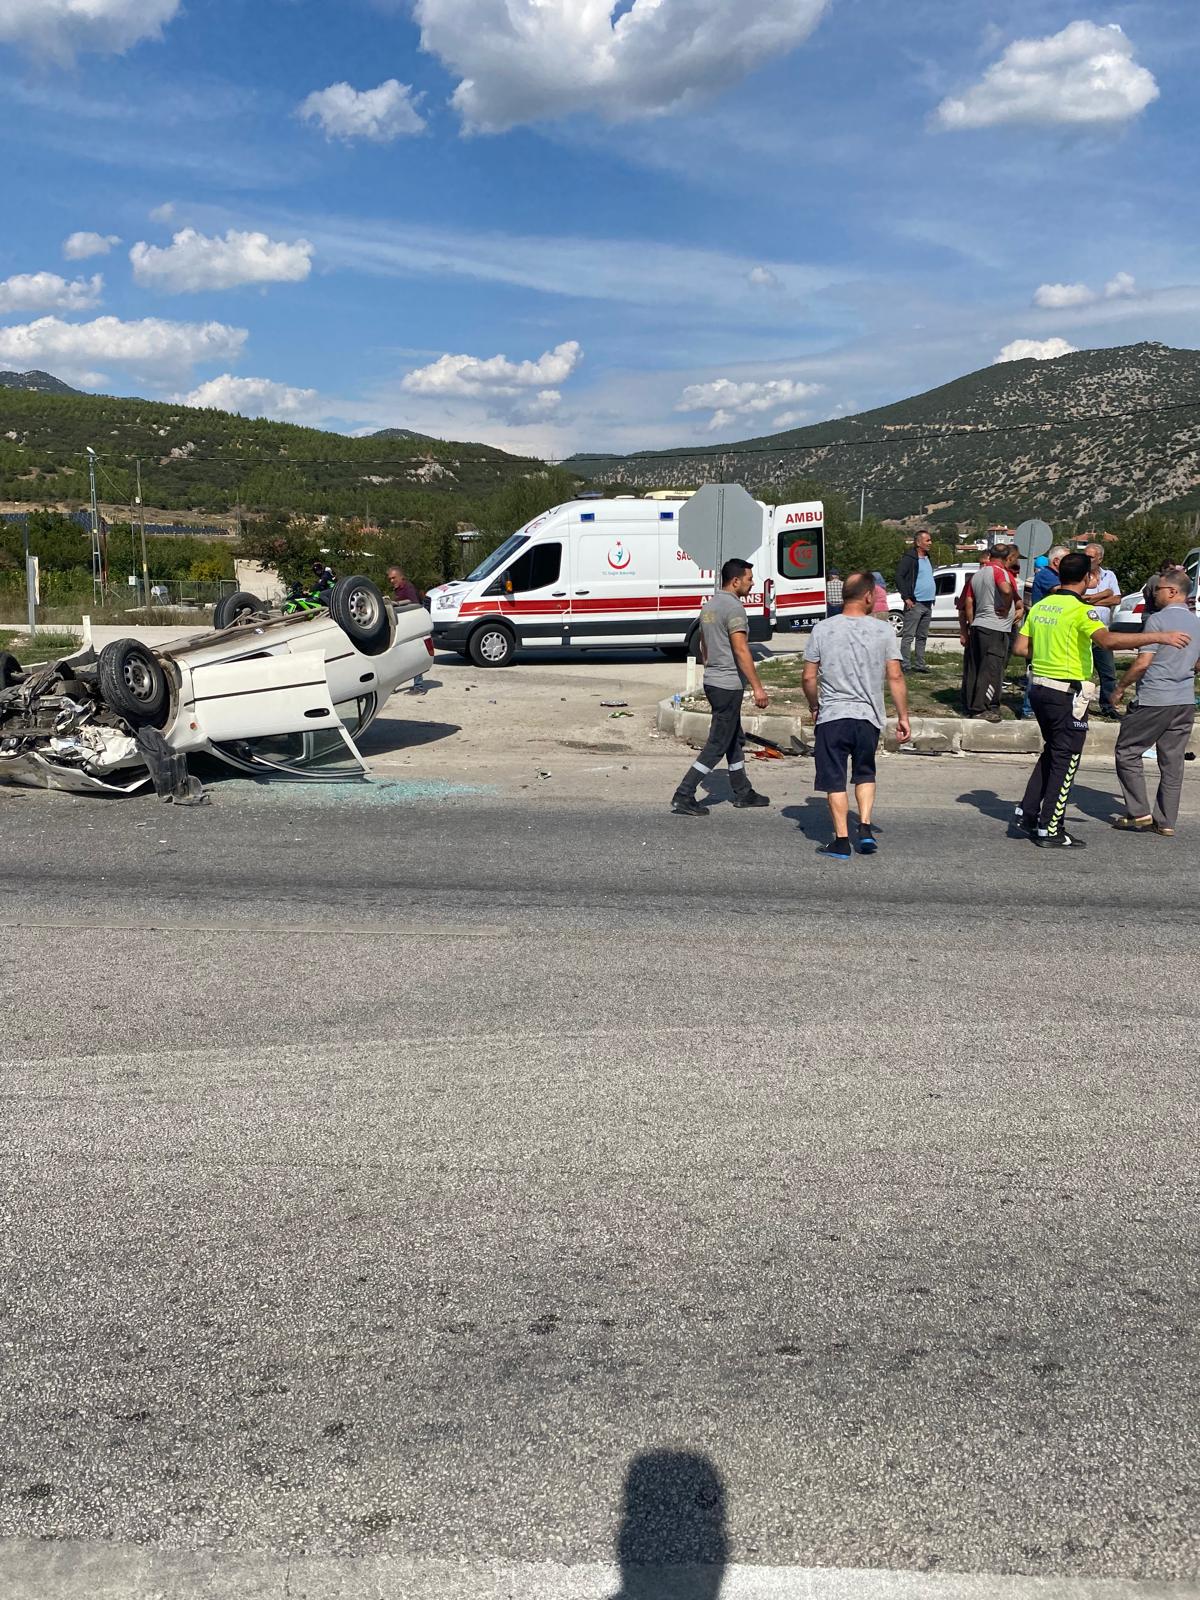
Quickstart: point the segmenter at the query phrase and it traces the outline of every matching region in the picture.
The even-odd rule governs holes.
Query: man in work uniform
[[[1041,847],[1085,847],[1065,830],[1065,810],[1087,736],[1087,709],[1096,692],[1091,680],[1093,645],[1106,650],[1133,648],[1127,635],[1112,632],[1083,598],[1091,580],[1089,557],[1081,552],[1064,555],[1059,566],[1060,588],[1031,608],[1015,644],[1016,654],[1032,660],[1030,699],[1045,744],[1013,821]],[[1142,635],[1138,644],[1186,648],[1190,636],[1180,631]]]
[[[672,799],[672,813],[688,816],[706,816],[710,809],[695,798],[698,785],[723,759],[727,760],[735,808],[766,807],[770,799],[754,791],[746,774],[741,723],[741,711],[744,686],[751,689],[756,707],[765,709],[769,700],[757,673],[749,648],[749,623],[742,603],[754,583],[751,563],[736,557],[724,562],[721,572],[722,586],[700,613],[701,652],[705,665],[704,690],[713,712],[707,744],[685,774]]]

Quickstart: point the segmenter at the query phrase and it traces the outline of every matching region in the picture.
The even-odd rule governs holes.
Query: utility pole
[[[150,605],[150,589],[148,571],[144,505],[142,497],[142,489],[140,471],[140,459],[135,461],[136,471],[136,500],[140,513],[141,555],[143,590],[143,604],[147,609]]]
[[[863,526],[865,513],[865,482],[861,485],[860,502],[860,509],[859,526]]]
[[[96,487],[95,464],[96,458],[94,448],[86,447],[88,459],[92,533],[93,599],[95,605],[102,605],[105,574]]]
[[[28,632],[31,637],[36,634],[36,595],[29,538],[29,520],[27,512],[22,520],[27,596],[27,620]]]

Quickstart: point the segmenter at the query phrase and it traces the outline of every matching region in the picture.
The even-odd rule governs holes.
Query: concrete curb
[[[1037,755],[1043,744],[1035,721],[1009,721],[993,724],[971,718],[912,717],[911,748],[920,754]],[[802,754],[811,750],[814,728],[812,720],[803,710],[797,715],[743,714],[744,730]],[[710,714],[664,698],[657,706],[657,730],[702,747],[708,736]],[[1086,757],[1112,760],[1120,723],[1093,719],[1089,730]],[[889,754],[898,751],[895,719],[889,719],[884,732],[883,747]],[[1200,759],[1200,719],[1189,744],[1189,754]]]

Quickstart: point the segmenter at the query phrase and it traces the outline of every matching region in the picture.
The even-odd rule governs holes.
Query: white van
[[[561,505],[530,521],[489,556],[466,578],[431,589],[429,599],[435,647],[456,651],[481,666],[509,665],[519,648],[658,648],[681,655],[694,644],[700,608],[713,589],[715,574],[700,570],[678,547],[678,516],[684,500],[592,497]],[[762,504],[762,543],[752,557],[755,586],[746,603],[753,639],[768,639],[777,624],[825,614],[823,507],[819,501],[773,507]]]

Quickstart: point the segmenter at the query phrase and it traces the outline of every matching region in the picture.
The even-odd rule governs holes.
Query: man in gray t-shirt
[[[971,576],[964,589],[960,622],[960,638],[963,645],[962,708],[966,717],[980,717],[990,722],[1000,722],[1005,669],[1010,652],[1013,625],[1020,620],[1020,596],[1017,576],[1008,570],[1007,562],[1012,553],[1012,546],[998,545],[990,552],[988,561]]]
[[[1184,568],[1174,568],[1162,573],[1153,581],[1158,608],[1154,615],[1154,631],[1179,630],[1190,635],[1191,643],[1185,648],[1149,645],[1141,649],[1115,690],[1114,703],[1118,704],[1130,685],[1137,684],[1137,700],[1122,721],[1116,747],[1116,767],[1127,811],[1113,818],[1113,825],[1122,831],[1153,831],[1172,836],[1177,824],[1186,753],[1195,719],[1195,677],[1200,660],[1200,620],[1188,604],[1189,578]],[[1149,807],[1142,757],[1151,746],[1155,748],[1159,772],[1159,785],[1154,808]]]
[[[753,584],[752,564],[734,557],[722,565],[722,588],[704,604],[699,618],[700,652],[705,665],[703,686],[712,711],[708,741],[694,763],[688,769],[672,797],[673,814],[704,817],[710,809],[697,800],[697,787],[724,758],[727,763],[735,808],[755,808],[769,806],[769,798],[755,792],[746,773],[740,714],[745,686],[751,689],[756,707],[764,710],[769,702],[749,650],[749,625],[743,603]]]
[[[816,789],[826,791],[835,837],[820,853],[833,860],[848,861],[851,856],[848,815],[847,763],[851,770],[859,816],[858,847],[860,854],[872,854],[878,849],[871,822],[876,789],[875,758],[879,737],[885,723],[883,688],[885,676],[897,709],[899,739],[907,741],[910,731],[900,645],[889,623],[873,616],[875,575],[863,571],[851,573],[844,582],[842,615],[815,624],[806,649],[803,688],[816,724]]]

